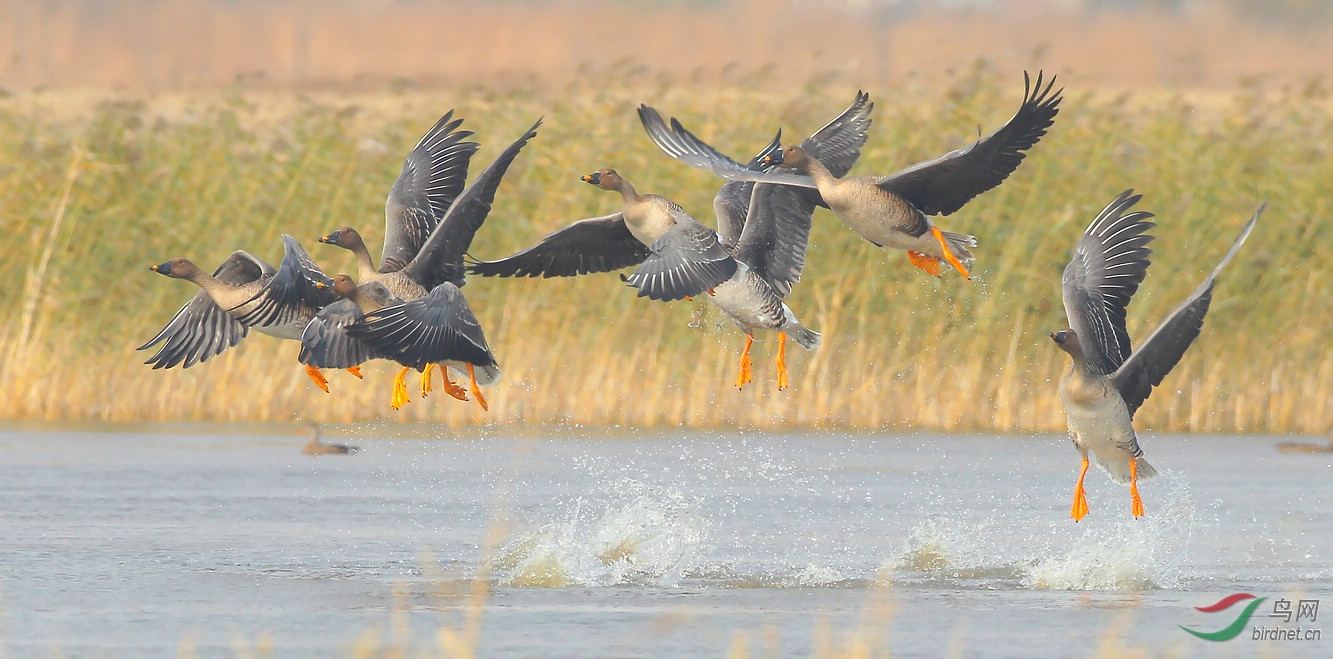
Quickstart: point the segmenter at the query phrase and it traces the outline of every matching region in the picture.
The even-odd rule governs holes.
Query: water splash
[[[1024,586],[1040,589],[1076,590],[1135,590],[1178,588],[1182,578],[1180,564],[1187,552],[1194,524],[1195,504],[1189,493],[1189,485],[1179,473],[1167,471],[1162,476],[1166,490],[1158,511],[1138,520],[1127,516],[1112,516],[1103,524],[1088,524],[1063,554],[1042,558],[1030,569],[1024,580]]]
[[[1005,529],[1006,525],[993,519],[970,525],[948,517],[939,517],[918,525],[911,531],[898,555],[881,567],[895,575],[897,579],[925,584],[933,582],[955,585],[961,582],[980,582],[983,587],[1009,584],[1011,588],[1021,576],[1021,568],[1008,543],[1012,542],[1013,534]]]
[[[981,521],[963,521],[948,517],[935,518],[913,527],[898,553],[883,565],[900,581],[921,584],[959,585],[965,582],[980,587],[1113,591],[1179,588],[1184,578],[1181,567],[1194,527],[1195,506],[1186,481],[1176,472],[1167,471],[1159,478],[1160,504],[1146,516],[1138,520],[1111,510],[1086,518],[1076,526],[1064,519],[1048,524],[1027,514],[1015,516],[1000,509]]]
[[[501,551],[496,566],[501,583],[514,586],[539,587],[641,585],[668,587],[678,584],[685,572],[693,567],[704,541],[707,524],[699,512],[700,501],[684,496],[678,490],[649,487],[629,479],[623,479],[611,488],[623,494],[600,500],[583,497],[576,499],[566,521],[545,525],[514,540]]]

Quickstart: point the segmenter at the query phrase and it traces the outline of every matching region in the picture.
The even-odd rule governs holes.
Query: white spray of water
[[[546,525],[522,535],[503,549],[496,565],[502,583],[514,586],[541,587],[639,585],[669,587],[678,583],[685,571],[692,568],[704,542],[707,523],[699,513],[699,501],[684,496],[677,490],[648,487],[624,478],[611,489],[620,493],[604,501],[580,497],[564,521]]]
[[[1075,524],[1069,520],[1050,527],[1026,515],[1020,519],[999,511],[984,520],[963,522],[950,518],[936,518],[918,525],[912,530],[899,553],[885,564],[901,580],[927,582],[987,581],[996,586],[1040,589],[1112,591],[1177,588],[1182,581],[1181,564],[1187,553],[1194,526],[1195,507],[1186,481],[1176,472],[1166,471],[1160,477],[1162,495],[1146,517],[1138,519],[1111,509]]]
[[[1024,578],[1024,585],[1032,588],[1066,590],[1130,590],[1178,588],[1181,578],[1180,565],[1187,552],[1194,524],[1195,504],[1190,496],[1188,483],[1177,473],[1167,471],[1162,477],[1167,488],[1156,512],[1139,519],[1123,515],[1112,515],[1102,524],[1090,523],[1062,554],[1039,559]]]

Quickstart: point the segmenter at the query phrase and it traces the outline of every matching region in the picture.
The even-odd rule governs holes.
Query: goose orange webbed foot
[[[363,379],[363,374],[362,374],[360,366],[352,366],[354,367],[345,368],[344,370],[359,379]]]
[[[1131,480],[1130,485],[1132,504],[1132,513],[1136,519],[1145,515],[1145,510],[1139,492],[1137,485],[1137,458],[1130,458],[1130,466]]]
[[[476,381],[475,373],[473,364],[467,363],[467,369],[471,384],[471,392],[484,411],[488,411],[489,408],[486,400],[483,396]]]
[[[306,373],[315,384],[326,393],[328,393],[329,389],[327,380],[319,369],[311,365],[307,364],[305,367]]]
[[[445,393],[458,400],[465,402],[469,400],[467,392],[464,388],[452,381],[447,368],[441,368],[441,372],[444,380],[443,388]]]
[[[744,385],[752,381],[752,363],[749,355],[753,342],[753,336],[747,333],[745,346],[740,361],[740,370],[736,382],[737,388],[743,388]]]
[[[1076,487],[1073,504],[1071,510],[1071,516],[1076,522],[1079,521],[1089,513],[1084,486],[1084,481],[1089,465],[1089,460],[1085,456],[1082,461],[1082,466],[1079,478]]]
[[[785,362],[785,348],[787,336],[784,332],[779,332],[779,340],[776,360],[777,382],[779,390],[783,390],[789,386],[789,381],[787,368]]]
[[[938,277],[942,276],[942,272],[940,264],[940,259],[917,252],[908,250],[909,259],[912,264],[931,275]]]
[[[420,378],[420,391],[422,398],[426,398],[429,393],[433,391],[432,384],[432,373],[436,365],[432,363],[427,363],[422,371]]]
[[[391,398],[391,405],[392,409],[397,410],[410,401],[407,392],[406,382],[405,379],[410,369],[407,367],[403,367],[394,379],[393,388]]]
[[[936,227],[931,227],[931,232],[939,243],[945,260],[966,278],[970,280],[972,278],[969,271],[953,253],[950,249],[942,232]]]

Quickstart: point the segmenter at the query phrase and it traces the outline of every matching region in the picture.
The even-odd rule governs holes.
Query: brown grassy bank
[[[1131,185],[1146,194],[1144,207],[1161,215],[1154,267],[1129,313],[1131,332],[1140,338],[1206,274],[1261,198],[1271,205],[1253,238],[1222,279],[1202,338],[1139,415],[1143,427],[1172,430],[1318,432],[1330,422],[1333,373],[1329,201],[1323,185],[1333,178],[1333,119],[1314,87],[1194,98],[1177,94],[1105,99],[1073,88],[1053,131],[1011,180],[942,224],[980,236],[978,281],[935,280],[858,239],[824,210],[816,215],[808,269],[788,302],[826,341],[817,352],[789,351],[794,387],[779,394],[772,383],[772,339],[756,344],[757,381],[740,393],[731,385],[742,336],[703,301],[665,305],[637,300],[612,274],[567,280],[473,280],[465,289],[507,374],[489,393],[491,412],[438,395],[394,413],[386,406],[390,368],[368,367],[366,383],[332,372],[333,395],[315,391],[293,361],[298,346],[255,335],[225,355],[187,371],[149,371],[133,348],[153,334],[194,290],[143,269],[178,254],[212,265],[238,247],[276,261],[281,231],[300,237],[330,273],[352,269],[344,252],[315,244],[315,237],[345,222],[359,225],[374,244],[382,231],[382,200],[408,146],[445,109],[456,106],[483,142],[483,160],[540,114],[548,121],[501,187],[495,210],[472,248],[478,258],[504,254],[569,221],[612,210],[616,200],[577,181],[578,174],[615,165],[645,191],[666,192],[706,221],[716,180],[660,156],[642,134],[631,108],[645,100],[677,116],[726,150],[745,154],[763,144],[777,125],[804,134],[844,107],[855,88],[820,78],[803,87],[643,85],[610,89],[591,79],[551,93],[501,93],[479,89],[370,95],[237,92],[139,96],[89,107],[80,95],[22,95],[0,102],[0,360],[0,416],[9,418],[151,420],[403,419],[446,422],[898,427],[954,429],[1057,429],[1063,424],[1053,386],[1067,364],[1045,335],[1064,324],[1057,282],[1077,234],[1112,195]],[[884,172],[952,148],[1008,118],[1017,95],[1015,75],[983,68],[937,80],[903,79],[907,102],[870,89],[881,102],[859,172]]]

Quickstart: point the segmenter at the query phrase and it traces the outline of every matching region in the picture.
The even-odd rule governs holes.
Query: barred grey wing
[[[391,188],[385,203],[386,224],[384,246],[379,273],[397,272],[414,258],[464,187],[471,159],[480,145],[475,142],[462,141],[473,134],[458,128],[464,120],[454,118],[451,109],[423,136],[406,158],[399,176]]]

